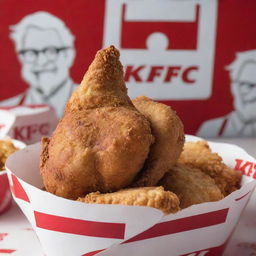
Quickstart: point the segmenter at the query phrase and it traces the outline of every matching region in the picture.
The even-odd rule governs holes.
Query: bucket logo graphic
[[[129,89],[129,94],[132,98],[143,94],[158,100],[183,99],[206,99],[211,96],[212,88],[212,80],[214,61],[217,12],[217,1],[206,0],[202,1],[198,0],[184,1],[149,1],[107,0],[106,7],[103,46],[105,47],[112,44],[119,48],[121,52],[121,58],[124,65],[126,73],[125,77],[126,83]]]

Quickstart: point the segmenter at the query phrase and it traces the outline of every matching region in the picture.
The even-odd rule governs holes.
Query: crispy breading
[[[79,198],[78,201],[86,203],[109,204],[134,205],[132,206],[146,206],[156,208],[164,212],[165,214],[174,213],[180,210],[179,205],[179,200],[177,196],[173,193],[169,191],[164,191],[163,187],[144,187],[142,188],[133,188],[121,190],[116,192],[112,193],[101,194],[100,192],[95,192],[89,194],[83,198]]]
[[[180,201],[180,207],[183,209],[195,204],[200,204],[200,203],[216,201],[220,200],[224,197],[219,188],[211,177],[204,173],[199,169],[189,167],[182,164],[177,164],[169,170],[169,171],[160,182],[159,185],[163,186],[167,190],[174,192],[179,197]]]
[[[59,196],[72,199],[77,199],[78,197],[94,191],[107,192],[111,192],[128,186],[141,169],[148,155],[150,147],[154,140],[151,131],[150,124],[144,116],[138,112],[127,95],[127,89],[124,83],[123,72],[123,68],[119,60],[119,51],[112,46],[99,51],[84,77],[81,84],[72,95],[67,105],[63,116],[51,138],[42,140],[42,146],[40,168],[41,173],[46,190]]]
[[[242,173],[239,171],[237,171],[225,165],[224,164],[222,173],[220,175],[216,175],[214,178],[215,182],[225,196],[226,196],[240,188],[240,184],[242,176]]]
[[[144,96],[142,96],[133,100],[135,107],[150,121],[151,125],[152,133],[155,138],[155,143],[151,147],[149,155],[146,161],[142,170],[139,174],[134,183],[133,186],[155,186],[164,175],[177,161],[179,157],[183,147],[184,141],[184,132],[183,125],[181,121],[174,111],[168,106],[154,101]]]
[[[216,184],[220,189],[224,196],[226,196],[232,192],[238,189],[241,179],[242,174],[239,172],[229,167],[224,164],[222,159],[217,153],[213,153],[210,148],[206,141],[200,141],[196,142],[187,142],[184,144],[184,148],[181,154],[178,162],[199,169],[214,179]]]
[[[10,155],[16,151],[17,151],[17,149],[14,145],[11,140],[0,140],[0,171],[5,169],[5,163],[7,159],[9,156]]]

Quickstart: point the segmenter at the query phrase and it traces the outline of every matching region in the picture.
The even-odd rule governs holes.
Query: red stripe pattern
[[[225,223],[229,209],[228,208],[220,210],[206,213],[188,217],[174,220],[157,224],[151,228],[136,236],[124,242],[124,243],[128,243],[147,239],[163,236],[196,229],[203,228],[223,223]]]
[[[17,250],[9,249],[0,249],[0,253],[10,254],[16,251]]]
[[[10,208],[12,199],[10,193],[10,189],[7,175],[5,172],[4,174],[0,174],[0,213],[2,213],[6,211]]]
[[[127,243],[163,236],[191,230],[207,227],[219,224],[225,223],[229,209],[227,208],[221,210],[210,212],[189,217],[187,217],[171,221],[161,223],[157,224],[151,228],[140,234],[122,243]],[[223,245],[209,249],[204,249],[206,250],[196,252],[192,252],[186,255],[196,256],[211,255],[211,256],[222,255],[220,254],[215,254],[216,252],[219,253],[224,251],[226,243]],[[87,253],[81,256],[92,256],[104,250],[94,251]]]
[[[10,194],[10,198],[9,201],[7,197],[7,201],[8,200],[6,204],[4,206],[2,205],[0,205],[1,209],[0,210],[1,215],[2,214],[9,210],[11,208],[12,204],[12,199]],[[1,207],[3,206],[3,208]]]
[[[28,197],[27,194],[20,183],[16,176],[12,174],[12,181],[13,185],[12,190],[15,197],[25,201],[27,202],[31,202],[30,201]]]
[[[240,197],[235,199],[235,201],[238,201],[244,198],[248,195],[250,195],[248,194],[252,191],[250,191],[248,192],[244,195]]]
[[[4,198],[6,194],[6,191],[9,190],[9,186],[7,174],[5,173],[6,174],[1,174],[0,177],[0,185],[1,183],[0,188],[0,204],[1,206],[1,202],[4,201]]]
[[[226,127],[228,119],[226,117],[223,121],[223,122],[220,129],[218,133],[218,136],[222,136]]]
[[[102,249],[100,250],[94,251],[81,255],[84,256],[91,256],[95,255],[100,252],[104,251],[106,249]]]
[[[43,229],[60,232],[80,235],[98,237],[110,238],[119,239],[124,239],[125,231],[125,223],[111,223],[103,222],[89,221],[77,219],[70,218],[59,216],[47,214],[35,211],[34,214],[35,216],[36,226]]]

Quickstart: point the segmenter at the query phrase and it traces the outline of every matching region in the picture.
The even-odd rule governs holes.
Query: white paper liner
[[[247,256],[245,255],[251,256],[256,255],[256,239],[255,241],[256,233],[256,223],[255,219],[256,213],[256,204],[255,206],[256,198],[256,192],[255,190],[249,201],[239,220],[239,222],[235,230],[235,231],[230,240],[225,251],[225,256],[240,256],[242,255]]]
[[[55,111],[52,106],[46,105],[28,105],[24,106],[20,106],[5,108],[0,108],[0,138],[4,138],[6,136],[22,141],[27,144],[31,144],[40,141],[42,136],[50,136],[56,127],[58,120]]]
[[[7,174],[7,172],[5,171],[0,171],[0,214],[1,214],[5,212],[10,208],[12,200]],[[23,143],[19,141],[15,140],[10,140],[13,142],[14,146],[20,149],[24,148],[26,145]]]
[[[192,206],[177,213],[165,216],[162,212],[154,208],[133,206],[86,204],[58,197],[42,190],[43,185],[39,172],[39,157],[40,147],[38,143],[30,146],[23,150],[16,153],[7,160],[8,177],[11,185],[14,198],[30,222],[37,234],[47,256],[65,255],[70,256],[81,255],[124,256],[128,255],[139,256],[145,255],[149,256],[184,255],[221,255],[230,236],[235,227],[241,213],[248,201],[256,185],[256,181],[248,175],[252,175],[247,167],[244,170],[241,188],[220,201],[200,204]],[[246,163],[256,163],[255,159],[247,154],[244,150],[234,145],[209,142],[210,146],[214,152],[218,152],[223,158],[225,163],[232,167],[238,167],[242,169]],[[199,140],[199,138],[187,136],[186,141]],[[243,163],[238,165],[239,160]]]

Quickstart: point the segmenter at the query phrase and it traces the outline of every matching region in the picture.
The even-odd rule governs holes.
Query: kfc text
[[[160,80],[164,83],[171,83],[174,79],[178,79],[182,80],[183,83],[190,84],[194,84],[196,81],[196,74],[198,70],[198,66],[192,66],[184,67],[179,65],[175,66],[157,66],[143,65],[137,66],[129,65],[126,67],[125,80],[127,82],[153,82],[157,82],[157,78],[162,79]]]
[[[21,126],[18,126],[14,127],[13,132],[13,136],[15,139],[22,140],[28,140],[32,139],[33,135],[39,135],[37,134],[44,135],[49,135],[50,131],[50,124],[48,123],[43,123],[41,124],[33,124]]]
[[[245,175],[255,178],[253,179],[256,179],[256,163],[251,162],[242,160],[243,159],[236,159],[236,164],[235,168],[236,170],[240,170],[244,176]]]

